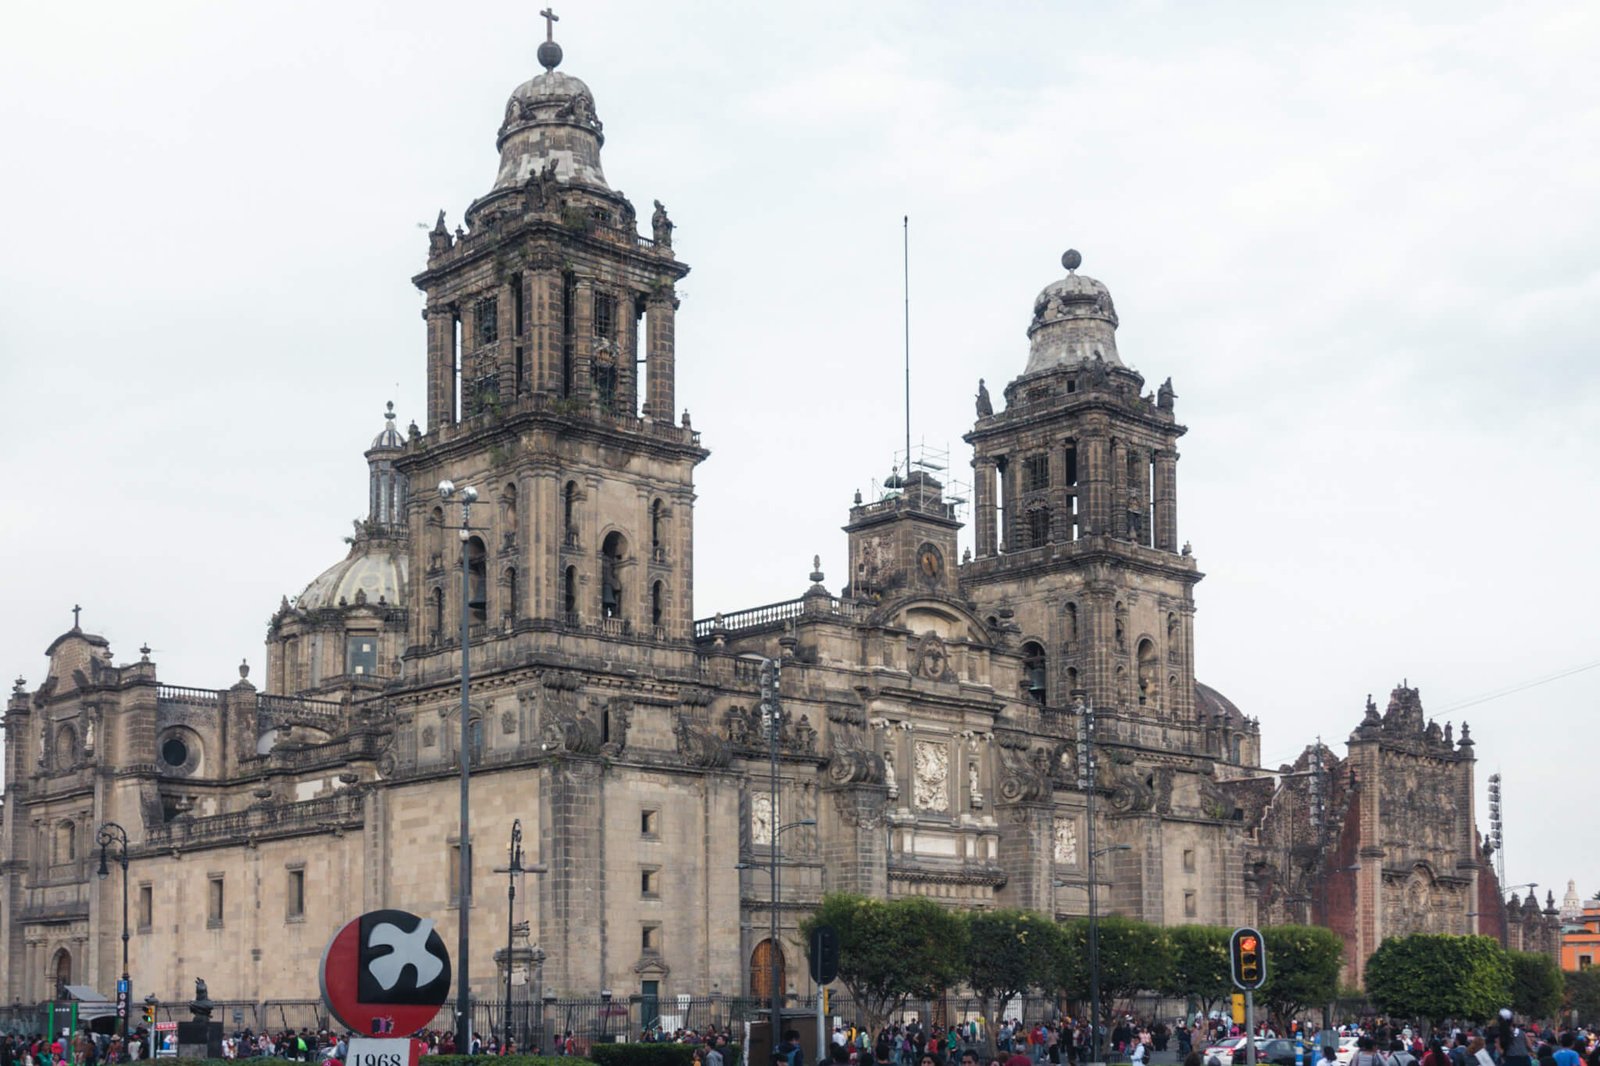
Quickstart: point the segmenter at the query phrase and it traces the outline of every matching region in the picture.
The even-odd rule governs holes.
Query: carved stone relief
[[[914,797],[917,808],[931,812],[947,812],[949,808],[949,771],[947,746],[943,742],[918,740],[914,742],[914,770],[915,778]]]
[[[750,804],[750,828],[752,845],[770,845],[773,840],[773,805],[770,793],[752,793]]]
[[[1054,833],[1053,854],[1054,862],[1061,865],[1076,865],[1078,860],[1077,827],[1074,818],[1058,817],[1054,821]]]

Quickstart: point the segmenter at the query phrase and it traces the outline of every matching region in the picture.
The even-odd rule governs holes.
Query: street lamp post
[[[122,922],[121,931],[122,953],[122,971],[118,989],[118,1009],[121,1014],[121,1022],[123,1045],[127,1046],[131,1005],[131,988],[129,970],[128,887],[128,836],[126,830],[116,822],[106,822],[101,825],[97,834],[97,842],[100,848],[100,862],[97,874],[103,879],[109,876],[108,850],[113,843],[117,845],[116,860],[122,871]]]
[[[507,921],[505,1002],[503,1012],[503,1023],[502,1046],[511,1039],[512,995],[512,972],[513,946],[516,924],[514,918],[514,903],[516,892],[516,877],[523,873],[541,874],[547,872],[547,866],[541,863],[530,865],[523,865],[522,833],[521,822],[519,818],[514,820],[508,850],[508,865],[504,868],[497,868],[494,872],[508,874],[508,912]]]
[[[760,662],[760,682],[761,708],[767,731],[769,751],[769,790],[772,831],[769,859],[769,876],[771,897],[769,939],[769,974],[771,1045],[775,1053],[782,1037],[782,994],[778,982],[780,881],[779,872],[779,843],[782,831],[800,826],[815,826],[815,819],[806,819],[780,825],[779,767],[782,709],[780,696],[781,662],[763,655],[748,653],[739,657]]]
[[[1082,690],[1072,694],[1080,713],[1078,785],[1086,793],[1086,816],[1087,828],[1089,935],[1091,1018],[1090,1022],[1091,1062],[1099,1062],[1101,1011],[1100,995],[1096,860],[1100,855],[1113,851],[1130,850],[1130,845],[1116,845],[1096,850],[1096,762],[1095,739],[1096,712],[1091,702],[1086,702]]]
[[[457,1007],[457,1054],[470,1054],[472,1025],[469,981],[469,912],[471,896],[471,852],[469,831],[470,759],[470,682],[469,659],[470,628],[469,624],[470,574],[469,568],[470,510],[478,495],[475,487],[467,486],[458,489],[449,479],[439,482],[438,491],[441,499],[448,501],[459,492],[461,507],[461,523],[459,534],[462,544],[461,558],[460,669],[459,831],[458,880]]]

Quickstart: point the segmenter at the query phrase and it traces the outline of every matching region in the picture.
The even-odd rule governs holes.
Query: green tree
[[[1132,1009],[1128,1002],[1141,991],[1157,991],[1170,985],[1170,952],[1165,928],[1118,915],[1098,917],[1099,967],[1102,1013],[1121,1004],[1126,1009]],[[1065,924],[1056,975],[1057,987],[1067,990],[1083,1002],[1089,1002],[1089,983],[1088,919],[1080,918]]]
[[[1373,1005],[1388,1015],[1439,1022],[1449,1018],[1491,1018],[1509,999],[1512,979],[1511,964],[1497,941],[1489,937],[1416,934],[1386,940],[1368,960],[1365,970],[1366,989]]]
[[[1062,934],[1054,921],[1042,915],[1022,910],[970,911],[966,916],[966,934],[962,976],[979,1002],[981,1016],[992,1021],[997,1015],[997,1008],[1013,997],[1033,987],[1045,987],[1051,984]],[[994,1024],[984,1027],[989,1057],[995,1057]]]
[[[921,896],[886,902],[846,893],[826,894],[816,911],[800,925],[805,938],[819,925],[833,925],[839,937],[839,975],[870,1030],[875,1031],[912,996],[931,997],[960,979],[966,929],[962,917]]]
[[[1170,950],[1170,965],[1167,985],[1158,991],[1171,998],[1196,997],[1207,1015],[1233,991],[1228,950],[1231,930],[1223,926],[1181,925],[1166,930]]]
[[[1565,983],[1562,972],[1547,954],[1515,951],[1507,953],[1512,975],[1511,1006],[1514,1011],[1530,1019],[1537,1020],[1551,1020],[1562,1007]]]
[[[1565,1008],[1577,1012],[1579,1024],[1591,1025],[1600,1023],[1600,967],[1590,967],[1577,971],[1568,971],[1564,974],[1565,982]]]
[[[1344,942],[1337,934],[1323,927],[1302,925],[1279,925],[1262,930],[1267,959],[1267,980],[1258,994],[1272,1016],[1283,1026],[1308,1006],[1330,1003],[1337,994],[1339,974],[1344,960]]]

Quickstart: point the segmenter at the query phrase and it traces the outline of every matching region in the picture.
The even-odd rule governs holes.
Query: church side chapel
[[[369,497],[345,557],[278,604],[267,627],[265,667],[217,688],[170,683],[145,648],[120,656],[81,618],[48,645],[42,680],[17,679],[5,708],[5,792],[0,837],[0,1001],[40,1002],[70,984],[111,992],[121,968],[119,880],[97,877],[99,825],[126,827],[135,992],[174,999],[201,973],[219,1000],[261,1003],[314,999],[316,964],[333,929],[364,910],[399,906],[449,925],[471,908],[473,995],[517,998],[767,996],[774,958],[782,992],[806,994],[801,919],[825,891],[928,896],[956,907],[1023,907],[1063,917],[1088,913],[1091,826],[1100,910],[1165,923],[1247,924],[1286,917],[1284,898],[1332,886],[1320,915],[1357,906],[1416,924],[1415,891],[1462,908],[1487,890],[1473,816],[1471,743],[1425,725],[1409,696],[1357,727],[1345,761],[1319,746],[1315,830],[1302,829],[1306,780],[1263,774],[1259,723],[1195,678],[1195,589],[1203,575],[1179,528],[1177,392],[1169,378],[1153,389],[1117,350],[1118,309],[1073,250],[1038,296],[999,405],[981,381],[972,430],[975,550],[958,558],[958,506],[934,472],[915,465],[841,511],[850,570],[830,582],[817,563],[791,600],[693,618],[695,468],[712,454],[675,393],[677,286],[690,271],[673,250],[674,222],[658,200],[645,217],[607,182],[597,100],[547,32],[537,74],[514,89],[498,122],[494,181],[453,226],[441,211],[414,282],[427,301],[417,363],[427,378],[425,422],[402,428],[391,403],[367,449]],[[1407,850],[1377,847],[1393,818],[1416,824],[1417,803],[1383,783],[1385,761],[1404,757],[1449,777],[1458,806]],[[516,819],[545,874],[525,878],[511,912],[495,870]],[[472,840],[458,839],[456,777],[463,754],[472,764]],[[784,882],[775,944],[766,863],[781,846]],[[464,753],[458,677],[466,634],[472,679]],[[1370,922],[1350,920],[1352,951],[1371,951]],[[470,844],[473,881],[462,886],[453,858]],[[782,714],[769,713],[762,686],[776,684]]]

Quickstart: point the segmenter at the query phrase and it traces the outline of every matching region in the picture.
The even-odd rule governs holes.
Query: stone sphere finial
[[[1075,249],[1068,249],[1061,258],[1062,266],[1070,272],[1074,272],[1082,264],[1082,257],[1080,252]]]
[[[561,46],[552,40],[547,40],[539,45],[537,52],[537,60],[546,71],[552,71],[562,62],[563,52]]]

